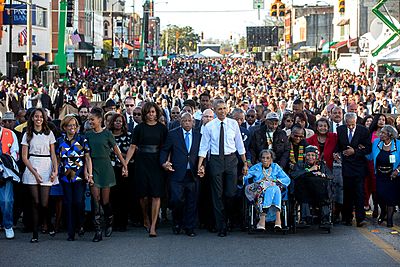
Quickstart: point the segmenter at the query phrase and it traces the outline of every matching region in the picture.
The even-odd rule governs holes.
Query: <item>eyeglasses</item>
[[[141,113],[132,113],[133,116],[141,116]]]
[[[286,122],[293,122],[295,120],[287,119]]]
[[[255,118],[255,115],[246,115],[246,117]]]
[[[135,107],[135,105],[133,104],[125,104],[126,107]]]

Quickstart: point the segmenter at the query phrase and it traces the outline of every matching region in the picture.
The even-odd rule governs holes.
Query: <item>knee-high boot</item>
[[[93,207],[94,215],[93,222],[95,229],[95,235],[92,241],[94,242],[98,242],[102,240],[101,220],[100,206],[98,202],[94,201],[93,202]]]
[[[111,205],[112,204],[108,203],[104,205],[103,206],[105,222],[105,235],[106,237],[110,237],[112,234],[113,228],[112,230],[113,219],[113,215]]]

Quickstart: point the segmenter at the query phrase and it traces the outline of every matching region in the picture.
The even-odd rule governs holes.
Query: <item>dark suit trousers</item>
[[[190,170],[186,172],[185,178],[183,182],[170,181],[170,203],[172,210],[173,221],[174,225],[177,225],[184,229],[194,230],[197,222],[197,206],[199,186],[198,181],[195,181]]]
[[[68,234],[70,237],[74,237],[76,229],[83,226],[84,216],[84,197],[86,185],[83,181],[79,181],[72,183],[68,183],[61,181],[63,189],[64,195],[64,205],[66,214],[67,228]]]
[[[359,222],[365,219],[364,202],[364,176],[347,176],[343,175],[343,193],[344,197],[343,202],[343,220],[350,223],[353,217],[352,213],[353,211],[353,207],[355,207],[356,222]]]
[[[232,206],[232,200],[237,190],[237,166],[238,162],[237,158],[235,154],[225,155],[222,159],[215,155],[211,155],[210,162],[209,161],[210,167],[211,185],[213,204],[217,230],[221,231],[226,229],[226,213],[230,211]]]
[[[114,171],[116,179],[116,185],[111,188],[111,194],[110,198],[111,204],[113,209],[112,209],[114,217],[114,226],[121,228],[126,228],[128,223],[129,201],[129,181],[127,177],[122,177],[122,167],[118,167],[114,166]]]

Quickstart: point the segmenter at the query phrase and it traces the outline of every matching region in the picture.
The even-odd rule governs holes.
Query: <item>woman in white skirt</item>
[[[56,141],[53,133],[49,128],[47,122],[47,117],[46,112],[42,109],[37,109],[32,112],[27,125],[26,132],[23,136],[21,144],[22,146],[22,158],[26,168],[22,178],[23,183],[27,185],[32,197],[32,201],[33,233],[31,243],[37,243],[38,241],[39,214],[42,214],[43,219],[47,220],[47,225],[51,225],[50,221],[51,217],[48,208],[49,192],[52,184],[58,184],[57,160],[56,157],[54,144]],[[53,228],[49,230],[50,235],[54,235],[55,233]]]

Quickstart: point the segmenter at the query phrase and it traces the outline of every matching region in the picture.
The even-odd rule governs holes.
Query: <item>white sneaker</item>
[[[14,232],[12,228],[8,228],[10,229],[5,229],[6,238],[9,239],[13,239],[14,237]]]

